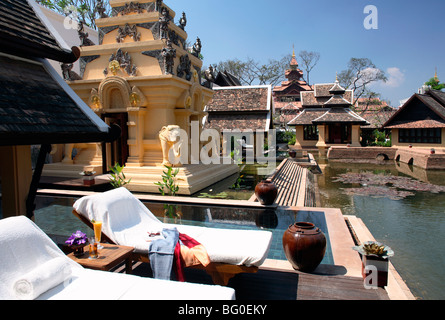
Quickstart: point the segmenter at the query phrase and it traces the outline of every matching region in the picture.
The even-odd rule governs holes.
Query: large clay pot
[[[272,205],[276,199],[278,194],[278,190],[276,186],[273,182],[266,180],[264,180],[257,184],[255,188],[255,194],[257,198],[262,205]]]
[[[287,258],[292,265],[294,269],[306,272],[310,272],[316,269],[323,259],[326,249],[326,238],[323,232],[313,224],[308,222],[297,222],[286,230],[283,236],[283,247]]]

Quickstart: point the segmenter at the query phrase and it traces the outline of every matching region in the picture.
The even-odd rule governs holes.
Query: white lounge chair
[[[233,289],[225,287],[177,282],[145,278],[131,275],[85,269],[66,256],[49,237],[30,220],[23,216],[0,220],[0,300],[25,299],[54,300],[98,299],[113,300],[195,300],[208,300],[215,299],[220,300],[235,299],[235,293]]]
[[[205,268],[199,265],[194,267],[205,269],[212,277],[214,284],[227,285],[230,278],[239,273],[248,272],[256,272],[258,268],[266,259],[271,245],[272,233],[268,231],[254,230],[239,230],[210,228],[197,226],[164,224],[150,212],[148,208],[128,190],[124,188],[119,188],[104,193],[83,197],[74,203],[74,214],[91,227],[90,220],[102,221],[102,232],[106,240],[119,245],[134,247],[134,259],[148,263],[148,255],[149,245],[147,232],[160,231],[164,228],[176,227],[178,231],[191,237],[203,245],[207,250],[211,263]]]

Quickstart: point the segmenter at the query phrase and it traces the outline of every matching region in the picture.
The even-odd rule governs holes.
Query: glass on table
[[[95,237],[90,237],[89,240],[89,259],[97,259],[98,257],[98,241],[97,243]]]
[[[104,246],[100,245],[101,240],[101,236],[102,222],[100,221],[93,221],[94,232],[96,243],[97,241],[98,249],[103,249],[103,247]]]

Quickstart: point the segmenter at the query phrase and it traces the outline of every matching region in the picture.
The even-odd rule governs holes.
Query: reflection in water
[[[433,193],[429,191],[410,191],[414,194],[398,200],[383,197],[376,198],[371,194],[365,194],[361,195],[345,192],[344,188],[362,188],[361,184],[345,183],[334,178],[344,174],[356,174],[368,172],[389,177],[410,177],[425,182],[440,186],[445,186],[445,171],[427,171],[411,166],[389,162],[380,165],[341,163],[331,162],[322,167],[323,175],[317,176],[320,194],[321,206],[326,207],[340,208],[345,215],[355,215],[361,218],[377,240],[386,244],[395,251],[395,255],[391,260],[415,296],[424,299],[445,299],[445,270],[443,266],[445,262],[442,245],[445,241],[445,193]]]

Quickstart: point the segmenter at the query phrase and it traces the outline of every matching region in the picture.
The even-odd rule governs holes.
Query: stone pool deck
[[[300,207],[288,207],[289,209],[297,211],[301,210],[310,211],[324,212],[334,264],[330,265],[322,264],[314,271],[313,275],[322,281],[324,276],[327,283],[337,283],[341,284],[341,279],[353,280],[357,283],[361,277],[361,260],[359,254],[351,248],[357,243],[375,239],[361,220],[352,216],[344,216],[340,209],[326,208]],[[210,203],[208,199],[184,197],[165,197],[153,195],[141,194],[135,194],[140,200],[144,201],[159,202],[163,203],[171,201],[178,203],[191,204],[232,206],[241,207],[253,207],[258,208],[265,207],[257,202],[237,200],[224,200],[212,199]],[[411,300],[415,298],[392,265],[391,264],[388,286],[384,288],[390,300]],[[267,259],[259,269],[265,272],[271,271],[281,273],[298,276],[300,273],[294,270],[289,262],[285,260],[281,260]],[[46,189],[40,189],[37,194],[42,195],[72,197],[79,197],[92,194],[95,192]],[[367,292],[362,290],[363,295]],[[276,207],[276,205],[270,207]]]

